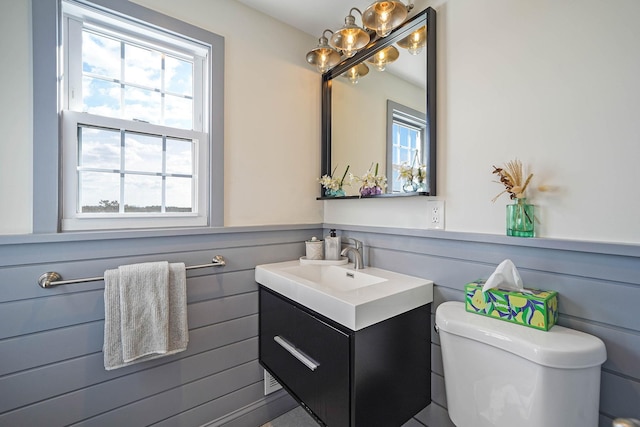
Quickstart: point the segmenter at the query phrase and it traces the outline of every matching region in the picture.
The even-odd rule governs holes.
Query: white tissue
[[[486,281],[481,292],[485,292],[490,289],[497,288],[510,291],[523,291],[523,284],[519,273],[516,267],[512,261],[506,258],[504,261],[500,263],[496,269]]]

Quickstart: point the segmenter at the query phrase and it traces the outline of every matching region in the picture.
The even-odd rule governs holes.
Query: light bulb
[[[349,33],[346,38],[346,42],[347,46],[352,47],[354,43],[354,35],[351,33]]]
[[[412,55],[416,55],[420,53],[421,52],[423,47],[421,44],[421,36],[419,31],[415,31],[410,37],[411,37],[411,43],[409,49],[408,47],[408,52]]]
[[[327,55],[323,54],[322,53],[319,57],[318,63],[317,64],[317,68],[320,73],[323,73],[327,71],[329,67],[328,66]]]
[[[408,48],[408,52],[412,55],[417,55],[422,51],[423,47],[422,45],[416,44],[417,45],[412,45],[412,46]]]
[[[382,2],[380,7],[375,8],[377,12],[376,19],[376,33],[381,37],[386,37],[390,33],[392,29],[389,23],[390,13],[395,7],[392,2]]]
[[[377,54],[375,59],[374,64],[375,65],[377,70],[382,71],[384,71],[386,66],[387,61],[385,55],[385,50],[381,51]]]
[[[389,26],[387,22],[379,22],[376,28],[376,32],[379,37],[385,37],[391,32],[391,28]]]
[[[347,57],[350,57],[354,55],[357,51],[355,48],[355,42],[356,38],[354,33],[355,32],[351,31],[345,33],[344,36],[344,40],[345,40],[343,52]]]
[[[349,70],[348,74],[348,78],[351,83],[355,85],[356,84],[358,83],[359,75],[355,68],[353,68]]]
[[[397,60],[399,56],[398,50],[394,46],[390,46],[377,52],[370,59],[366,60],[371,63],[375,66],[378,71],[384,71],[387,65]]]
[[[366,75],[369,71],[368,67],[365,64],[361,63],[357,65],[352,67],[342,75],[346,78],[353,84],[357,84],[360,78]]]

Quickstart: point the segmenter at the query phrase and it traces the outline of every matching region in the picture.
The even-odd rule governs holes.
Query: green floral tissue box
[[[526,289],[522,292],[491,289],[486,292],[481,291],[486,280],[479,280],[465,285],[465,303],[466,311],[522,325],[541,330],[547,331],[557,322],[558,316],[557,292],[532,289]]]

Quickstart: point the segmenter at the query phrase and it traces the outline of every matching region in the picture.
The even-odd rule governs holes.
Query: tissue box
[[[482,290],[485,280],[479,280],[465,285],[465,303],[466,311],[495,318],[541,330],[547,331],[557,322],[558,314],[557,292],[532,289],[525,288],[525,292],[508,291],[499,289],[492,289],[483,294]]]

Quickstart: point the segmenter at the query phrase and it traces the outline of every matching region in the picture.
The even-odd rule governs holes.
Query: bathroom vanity
[[[333,427],[346,426],[400,426],[430,403],[430,310],[432,298],[432,282],[379,269],[353,270],[353,266],[301,266],[296,261],[256,267],[256,280],[260,285],[260,334],[259,361],[311,415],[323,424]]]

